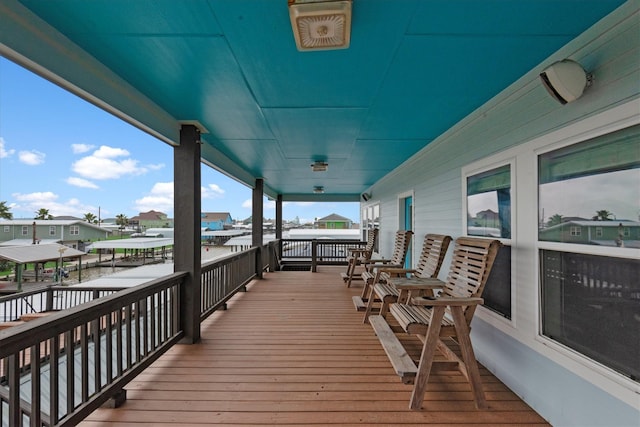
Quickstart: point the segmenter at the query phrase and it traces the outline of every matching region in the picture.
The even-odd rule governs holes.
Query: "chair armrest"
[[[369,250],[361,248],[350,248],[346,250],[351,253],[364,253],[369,252]]]
[[[483,298],[475,297],[446,297],[440,298],[436,297],[432,299],[428,298],[419,297],[417,298],[412,298],[410,303],[414,305],[427,306],[461,306],[480,305],[484,302]]]
[[[393,285],[399,290],[415,290],[442,289],[447,285],[442,281],[436,278],[428,279],[421,279],[417,280],[407,279],[402,278],[398,279],[391,278],[390,280]]]
[[[382,267],[381,270],[382,271],[389,274],[411,274],[416,272],[418,270],[412,269],[397,268],[391,267]]]

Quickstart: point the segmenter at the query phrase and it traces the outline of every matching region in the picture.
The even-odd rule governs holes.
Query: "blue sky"
[[[173,216],[173,152],[170,146],[135,128],[0,56],[0,201],[7,201],[15,218],[33,218],[37,209],[46,208],[53,216],[66,215],[82,217],[89,212],[106,219],[122,213],[130,217],[153,209]],[[202,166],[202,210],[208,212],[230,212],[233,219],[243,219],[251,216],[251,189],[206,166]],[[284,203],[283,218],[305,221],[335,213],[359,222],[359,203]],[[275,218],[274,203],[265,200],[265,218]]]

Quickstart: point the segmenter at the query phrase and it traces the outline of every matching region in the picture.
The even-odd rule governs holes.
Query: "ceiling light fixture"
[[[349,48],[350,40],[351,16],[352,0],[331,1],[321,0],[289,0],[289,10],[291,23],[296,44],[299,51],[339,49]]]
[[[314,186],[313,191],[316,194],[320,194],[324,193],[324,187],[322,186]]]
[[[323,161],[316,161],[310,165],[313,172],[323,172],[328,170],[328,163],[327,163]]]

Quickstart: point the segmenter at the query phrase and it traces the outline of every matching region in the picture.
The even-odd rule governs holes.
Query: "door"
[[[411,194],[400,199],[400,210],[401,228],[405,230],[412,230],[413,218],[413,198]],[[411,243],[408,249],[405,261],[405,268],[412,268],[412,249],[414,241],[412,237]]]

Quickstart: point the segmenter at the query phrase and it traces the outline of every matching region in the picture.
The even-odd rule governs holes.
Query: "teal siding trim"
[[[516,394],[520,396],[535,410],[554,426],[635,427],[640,426],[640,410],[624,403],[592,384],[582,379],[565,368],[543,356],[481,320],[476,316],[473,321],[472,340],[477,359],[488,369],[509,386]]]

